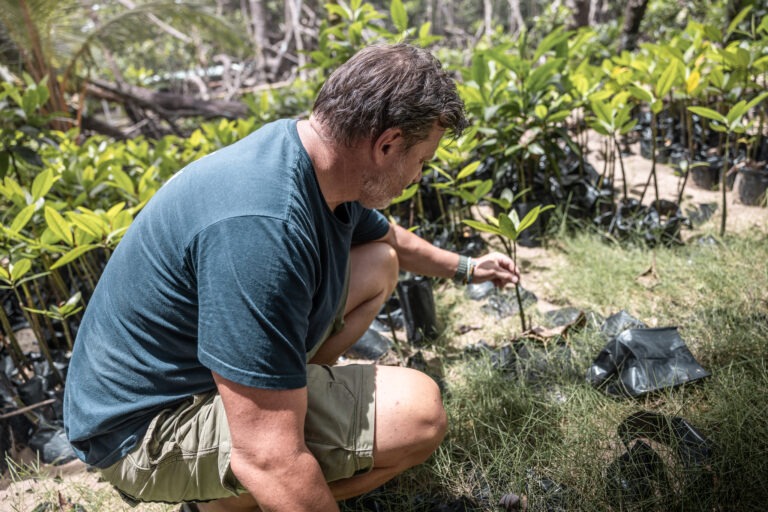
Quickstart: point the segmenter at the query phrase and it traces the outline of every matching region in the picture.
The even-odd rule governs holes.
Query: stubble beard
[[[393,180],[402,174],[404,164],[401,161],[396,168],[391,172],[377,172],[366,170],[364,173],[363,183],[359,202],[367,208],[374,209],[383,209],[390,205],[391,201],[403,191],[395,189],[399,186]]]

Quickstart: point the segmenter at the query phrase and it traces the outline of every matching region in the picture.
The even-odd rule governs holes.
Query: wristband
[[[473,275],[474,269],[474,265],[471,258],[463,255],[459,255],[459,261],[457,270],[454,276],[454,281],[458,283],[465,284],[470,284]]]

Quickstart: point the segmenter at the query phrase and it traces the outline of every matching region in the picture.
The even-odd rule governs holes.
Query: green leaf
[[[37,203],[33,203],[28,205],[20,211],[14,219],[9,228],[12,233],[17,234],[23,229],[30,220],[34,214],[37,207]]]
[[[620,135],[625,135],[631,131],[637,124],[638,123],[638,119],[632,119],[626,124],[622,125],[619,131]]]
[[[79,214],[72,212],[66,212],[68,219],[78,228],[92,237],[99,239],[106,231],[104,223],[98,216],[90,212]]]
[[[458,181],[470,176],[476,172],[482,161],[478,161],[471,162],[471,163],[462,168],[462,169],[457,176],[456,179]]]
[[[475,189],[474,194],[478,199],[484,197],[492,191],[493,187],[493,180],[488,179],[481,182]]]
[[[9,199],[13,201],[18,199],[25,200],[26,195],[24,190],[14,179],[9,176],[5,176],[4,181],[3,194]]]
[[[11,263],[8,267],[10,271],[11,277],[11,281],[16,283],[28,272],[32,269],[32,262],[26,259],[15,262],[17,263]]]
[[[400,33],[406,32],[408,28],[408,16],[405,8],[401,0],[392,0],[391,2],[390,9],[392,20],[395,26]]]
[[[30,260],[26,259],[21,259],[14,264],[10,264],[9,267],[11,280],[14,282],[18,282],[25,274],[31,270],[32,264]]]
[[[629,86],[629,90],[635,98],[636,98],[647,103],[653,102],[653,94],[649,90],[634,84]]]
[[[95,244],[87,244],[75,248],[71,250],[65,254],[54,263],[50,268],[52,270],[59,268],[75,260],[84,254],[90,251],[99,247],[99,245]]]
[[[415,183],[406,188],[401,194],[401,195],[391,201],[391,204],[397,204],[406,201],[410,199],[415,195],[418,190],[419,184]]]
[[[70,245],[73,244],[72,233],[69,225],[62,215],[52,207],[46,205],[44,209],[44,214],[47,225],[59,241],[60,240]]]
[[[488,76],[488,69],[486,57],[484,53],[476,52],[472,59],[472,66],[471,71],[472,75],[472,79],[478,86],[480,90],[480,94],[484,96],[484,84],[486,83]]]
[[[748,109],[747,104],[745,100],[742,100],[737,103],[731,107],[726,116],[728,126],[733,126],[737,121],[741,119]]]
[[[59,178],[58,176],[54,176],[54,170],[49,168],[38,174],[33,181],[31,192],[34,202],[46,195],[54,184]]]
[[[519,232],[516,226],[517,222],[515,222],[517,216],[515,211],[513,209],[512,214],[513,218],[507,215],[502,213],[499,217],[499,226],[504,236],[513,241],[517,240]]]
[[[557,72],[564,61],[564,59],[551,59],[546,62],[535,69],[529,74],[525,81],[526,90],[530,93],[535,93],[541,91],[547,84],[552,76]]]
[[[537,48],[531,61],[538,61],[543,54],[550,49],[568,39],[570,33],[564,32],[563,33],[564,27],[561,26],[554,30],[543,39]]]
[[[479,231],[485,232],[497,235],[502,235],[502,231],[497,227],[490,224],[484,223],[478,221],[472,220],[462,220],[463,223]]]
[[[723,124],[727,124],[727,120],[725,116],[714,110],[705,107],[695,106],[690,106],[688,110],[702,117],[719,122]]]
[[[723,39],[728,39],[733,32],[749,13],[752,8],[751,4],[737,14],[733,19],[729,25],[725,33],[725,38]]]
[[[113,168],[110,173],[112,181],[109,185],[119,188],[132,195],[135,194],[134,183],[132,179],[122,170],[118,168]]]
[[[747,103],[747,111],[751,110],[768,97],[768,92],[764,92],[758,96]],[[766,16],[766,19],[768,19],[768,16]]]
[[[656,83],[655,90],[657,98],[662,98],[668,94],[674,84],[680,73],[679,70],[680,62],[676,59],[672,59]]]
[[[604,122],[606,125],[611,126],[613,123],[613,116],[609,109],[608,105],[599,100],[591,101],[592,111],[600,121]]]

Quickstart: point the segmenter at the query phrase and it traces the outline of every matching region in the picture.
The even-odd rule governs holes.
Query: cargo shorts
[[[102,471],[103,477],[114,486],[125,500],[132,504],[144,501],[174,503],[211,500],[239,495],[246,492],[230,469],[231,437],[220,395],[213,391],[202,395],[197,395],[175,407],[160,412],[152,421],[140,444],[119,462]],[[308,409],[305,424],[305,443],[317,460],[328,483],[368,472],[373,466],[375,366],[371,365],[352,365],[337,367],[308,365]]]
[[[102,471],[103,477],[116,488],[125,501],[134,505],[140,502],[161,502],[172,503],[206,501],[235,496],[247,492],[232,472],[230,465],[231,451],[231,435],[220,395],[215,390],[188,399],[164,410],[154,417],[140,443],[120,461]],[[307,364],[308,411],[305,420],[305,443],[318,462],[326,480],[330,482],[365,473],[372,469],[375,419],[375,365],[330,366]],[[343,328],[344,297],[335,320],[324,335],[323,341]],[[308,362],[322,343],[307,355]]]

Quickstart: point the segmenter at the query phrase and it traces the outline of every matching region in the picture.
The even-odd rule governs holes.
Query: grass
[[[505,493],[527,494],[531,510],[628,510],[659,511],[764,510],[768,497],[768,361],[768,241],[763,234],[728,238],[717,244],[692,243],[677,248],[628,249],[603,242],[596,235],[582,234],[554,242],[556,266],[549,271],[551,303],[576,306],[606,316],[622,309],[651,325],[678,326],[683,339],[701,364],[712,374],[707,380],[636,399],[612,398],[589,386],[583,375],[606,341],[593,327],[571,333],[566,346],[528,341],[525,348],[536,357],[518,357],[512,368],[500,370],[489,353],[469,355],[455,346],[449,334],[434,351],[442,355],[444,399],[451,425],[444,443],[430,460],[363,498],[344,502],[343,511],[427,511],[498,510],[496,504]],[[625,452],[616,431],[623,419],[640,409],[685,418],[709,439],[715,451],[707,469],[715,476],[702,487],[691,486],[697,473],[685,469],[664,445],[653,445],[666,464],[668,482],[643,495],[644,501],[621,507],[606,485],[612,463]],[[454,318],[460,310],[478,312],[478,307],[450,288],[436,292],[440,321],[451,334],[459,323],[488,325],[487,342],[500,347],[514,335],[516,318],[501,322]],[[109,487],[93,488],[71,483],[61,491],[55,478],[37,473],[37,489],[41,493],[34,503],[55,502],[58,492],[90,512],[123,509]],[[136,511],[167,511],[175,508],[146,506]],[[548,494],[548,486],[557,485],[560,491]],[[1,505],[2,510],[32,510]],[[541,316],[530,310],[537,322]]]
[[[517,366],[516,371],[500,371],[488,357],[447,356],[444,400],[450,419],[450,432],[438,452],[424,466],[414,469],[376,493],[373,507],[370,500],[347,504],[345,510],[499,510],[495,505],[505,493],[527,494],[531,510],[659,510],[766,510],[768,467],[768,325],[768,241],[763,234],[727,238],[716,244],[693,242],[685,246],[652,250],[607,244],[594,235],[582,234],[557,241],[559,265],[552,273],[553,304],[568,304],[606,316],[623,309],[652,326],[676,326],[698,361],[713,375],[706,380],[636,399],[612,398],[594,389],[583,379],[588,367],[606,342],[596,330],[586,328],[568,338],[569,358],[563,357],[563,347],[531,343],[527,348],[541,355]],[[626,451],[617,434],[617,426],[629,415],[641,409],[684,418],[709,440],[714,454],[704,471],[684,467],[670,447],[648,441],[664,462],[667,482],[651,488],[639,502],[623,502],[608,490],[607,481],[617,470],[610,464]],[[438,311],[450,316],[463,307],[454,294],[448,294],[449,306]],[[547,494],[545,483],[560,485],[560,492]],[[494,335],[491,340],[501,344],[505,340]]]
[[[44,465],[34,459],[22,462],[6,457],[9,473],[10,486],[0,491],[0,511],[5,512],[91,512],[95,511],[126,512],[133,510],[129,505],[122,501],[109,485],[101,481],[95,482],[96,478],[86,473],[70,474],[61,474],[58,468]],[[151,504],[138,508],[143,512],[171,512],[177,510],[178,506]]]

